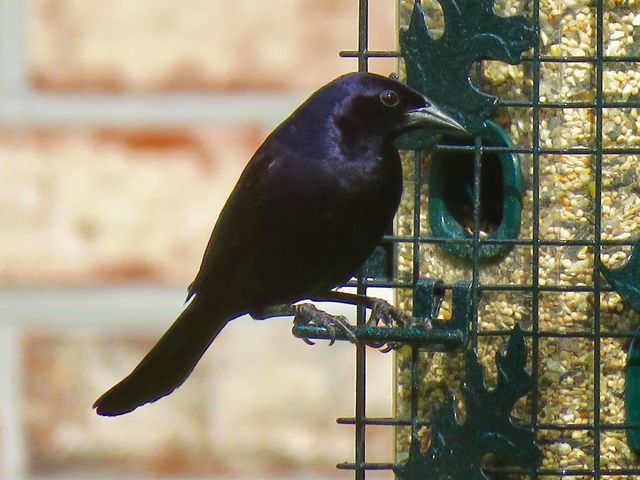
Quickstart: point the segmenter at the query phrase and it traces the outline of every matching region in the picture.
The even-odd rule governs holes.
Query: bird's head
[[[424,128],[430,130],[455,130],[466,133],[464,127],[430,100],[418,92],[399,82],[383,76],[366,73],[352,73],[340,77],[336,82],[341,87],[344,101],[341,103],[338,118],[342,120],[344,128],[348,130],[355,128],[359,130],[364,128],[374,133],[388,137],[394,137],[411,129]]]

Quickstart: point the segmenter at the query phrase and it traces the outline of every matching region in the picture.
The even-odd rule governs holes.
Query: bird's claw
[[[332,315],[316,308],[313,304],[307,303],[304,304],[294,305],[293,309],[295,313],[294,324],[316,325],[323,326],[331,334],[330,346],[334,344],[337,336],[338,331],[342,331],[351,343],[356,343],[357,339],[353,328],[344,316],[340,315]],[[315,343],[306,338],[302,338],[308,345],[314,345]]]
[[[381,323],[388,327],[389,327],[395,324],[400,327],[405,327],[411,323],[412,317],[406,314],[400,309],[390,304],[386,301],[381,299],[374,299],[370,316],[367,322],[367,327],[376,327]]]
[[[372,307],[370,316],[367,322],[367,327],[376,327],[381,323],[387,327],[391,327],[395,325],[402,328],[413,327],[423,327],[427,331],[431,329],[431,322],[428,320],[417,319],[407,314],[399,308],[392,305],[381,299],[375,299]],[[392,350],[397,350],[405,344],[397,342],[384,342],[376,344],[369,344],[372,348],[377,348],[383,353],[387,353]]]

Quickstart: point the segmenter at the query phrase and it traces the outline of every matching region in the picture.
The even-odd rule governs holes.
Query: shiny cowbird
[[[348,295],[330,291],[351,278],[375,248],[390,225],[399,204],[402,188],[401,162],[392,141],[400,134],[412,128],[463,130],[461,126],[425,97],[397,81],[373,74],[355,73],[342,76],[318,90],[287,119],[271,133],[247,165],[219,217],[207,246],[199,272],[189,288],[188,306],[129,376],[101,396],[93,405],[99,415],[119,416],[169,394],[184,382],[210,344],[229,321],[245,313],[263,319],[274,305],[290,305],[302,299],[348,301]],[[323,322],[334,317],[314,309],[289,307],[289,314],[316,316]],[[367,306],[376,305],[375,300],[368,299]]]

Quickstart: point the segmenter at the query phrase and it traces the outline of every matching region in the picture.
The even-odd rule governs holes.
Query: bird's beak
[[[417,127],[420,126],[444,129],[453,129],[461,132],[468,133],[466,129],[459,123],[430,102],[427,102],[427,106],[408,111],[405,115],[405,126],[413,126]]]

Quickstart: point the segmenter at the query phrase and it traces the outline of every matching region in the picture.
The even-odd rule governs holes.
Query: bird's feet
[[[370,316],[367,322],[367,327],[376,327],[381,323],[387,327],[397,326],[402,328],[413,327],[422,327],[427,331],[431,329],[431,324],[430,320],[417,319],[407,314],[401,309],[390,304],[384,300],[380,299],[372,299],[373,303]],[[395,349],[399,349],[404,344],[393,342],[385,342],[377,344],[369,344],[371,347],[379,349],[385,353]]]
[[[342,331],[350,342],[355,343],[357,339],[353,328],[344,316],[340,315],[332,315],[316,308],[313,304],[307,303],[297,305],[293,305],[292,308],[295,313],[294,324],[315,325],[323,326],[331,335],[330,346],[334,344],[337,336],[338,331]],[[310,339],[303,338],[306,344],[315,345]]]

